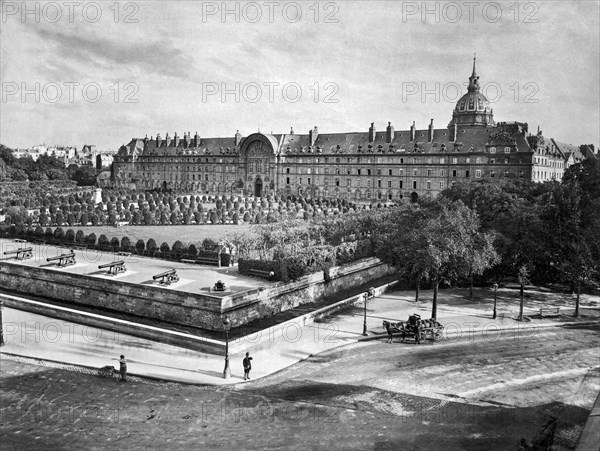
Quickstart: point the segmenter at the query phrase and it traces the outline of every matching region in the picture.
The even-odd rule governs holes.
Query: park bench
[[[200,257],[195,260],[196,264],[200,264],[215,265],[220,266],[220,259],[218,258]]]
[[[195,264],[196,262],[195,260],[189,259],[181,259],[180,261],[184,263]]]
[[[117,255],[120,256],[127,257],[131,256],[131,253],[129,252],[117,252]]]
[[[539,311],[539,316],[543,318],[546,317],[560,317],[560,312],[559,314],[560,307],[550,307],[546,308],[540,308]]]
[[[255,269],[250,269],[249,271],[250,275],[251,275],[264,278],[269,279],[274,276],[274,275],[273,271],[266,271]]]
[[[108,268],[108,274],[113,276],[126,271],[126,268],[123,259],[119,261],[113,262],[101,265],[98,266],[99,269],[103,269]]]

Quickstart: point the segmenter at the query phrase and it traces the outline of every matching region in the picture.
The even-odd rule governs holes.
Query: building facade
[[[455,182],[474,179],[542,181],[561,178],[565,169],[583,158],[579,148],[547,138],[538,130],[536,134],[529,134],[527,122],[495,122],[490,102],[481,92],[474,61],[467,93],[459,99],[447,127],[435,128],[433,118],[426,129],[417,129],[414,121],[408,130],[396,131],[390,121],[384,131],[377,131],[373,122],[366,132],[336,133],[320,133],[316,126],[306,134],[267,134],[258,132],[244,137],[238,131],[232,138],[202,138],[196,133],[152,138],[133,139],[115,154],[110,182],[114,186],[141,189],[170,189],[203,194],[240,194],[262,196],[270,193],[284,195],[300,194],[311,197],[338,197],[356,201],[416,199],[420,196],[435,196]]]

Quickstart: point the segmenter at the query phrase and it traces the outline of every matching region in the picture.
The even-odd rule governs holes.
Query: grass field
[[[127,235],[133,244],[140,239],[146,241],[152,237],[159,244],[165,241],[170,245],[179,240],[186,244],[194,244],[199,243],[206,238],[210,238],[214,240],[218,240],[233,234],[249,230],[254,225],[235,225],[231,224],[227,225],[181,225],[131,226],[116,227],[106,226],[74,226],[73,231],[81,230],[87,235],[94,232],[98,238],[103,233],[110,239],[116,236],[119,240]]]

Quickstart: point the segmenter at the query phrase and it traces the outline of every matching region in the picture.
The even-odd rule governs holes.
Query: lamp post
[[[3,346],[5,343],[4,344],[3,328],[2,311],[3,303],[1,299],[0,302],[0,346]]]
[[[367,310],[367,305],[368,293],[364,293],[363,295],[364,301],[364,314],[363,331],[362,335],[365,336],[367,336],[367,324],[366,320]]]
[[[225,365],[223,373],[223,377],[226,379],[230,379],[231,373],[229,363],[228,341],[229,341],[228,337],[228,333],[230,329],[231,325],[231,321],[226,314],[223,319],[223,323],[226,334],[226,338],[225,361]]]
[[[494,294],[494,298],[493,315],[493,319],[496,319],[497,315],[497,294],[498,284],[496,283],[493,284]]]

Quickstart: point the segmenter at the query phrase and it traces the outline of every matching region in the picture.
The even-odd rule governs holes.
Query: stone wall
[[[188,293],[114,280],[102,279],[49,269],[4,262],[0,262],[0,286],[19,293],[40,296],[74,305],[83,305],[133,315],[146,317],[170,323],[181,324],[213,330],[222,330],[222,314],[228,314],[234,327],[308,303],[317,301],[340,290],[351,288],[392,273],[393,269],[371,257],[348,265],[331,268],[329,280],[325,281],[324,272],[318,272],[288,283],[281,282],[260,288],[232,294],[223,298],[206,294]]]

